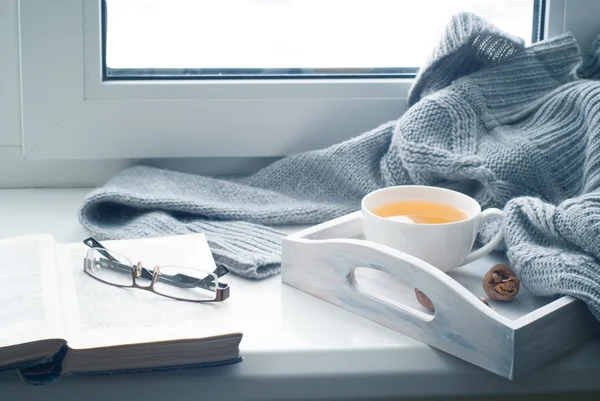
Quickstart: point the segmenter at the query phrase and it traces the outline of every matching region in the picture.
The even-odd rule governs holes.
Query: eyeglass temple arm
[[[196,278],[181,274],[171,275],[164,275],[163,273],[162,277],[169,283],[181,287],[191,288],[198,287],[202,288],[209,289],[214,285],[212,276],[208,276],[200,281]],[[218,267],[212,272],[218,277],[221,277],[230,271],[224,266],[222,265]],[[224,283],[218,282],[218,288],[225,288],[229,286]]]
[[[100,264],[104,268],[115,270],[124,273],[131,273],[131,266],[109,260],[101,260],[96,262]],[[152,274],[146,269],[142,268],[141,277],[148,279],[152,279]],[[135,267],[137,266],[132,266]]]
[[[101,248],[97,251],[100,253],[108,259],[114,262],[118,261],[117,260],[117,259],[113,257],[103,245],[94,238],[93,237],[89,237],[83,241],[84,244],[91,248]]]
[[[210,289],[213,280],[212,280],[210,276],[199,281],[195,278],[183,274],[169,275],[163,275],[161,276],[170,284],[183,288],[189,288],[198,287],[206,289]],[[106,266],[129,272],[131,267],[118,262],[102,244],[92,237],[83,240],[84,244],[91,248],[97,248],[99,253],[106,257],[111,262]],[[218,278],[230,272],[224,265],[219,265],[213,272]],[[152,272],[145,268],[141,268],[142,278],[151,279],[152,277]],[[218,283],[218,287],[223,289],[229,286],[224,283]]]

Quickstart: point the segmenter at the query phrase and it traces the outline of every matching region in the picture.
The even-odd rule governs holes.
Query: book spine
[[[68,346],[65,344],[60,348],[58,352],[43,362],[35,365],[17,369],[20,376],[26,383],[34,385],[43,385],[55,382],[61,377],[62,371],[62,363],[68,351]]]

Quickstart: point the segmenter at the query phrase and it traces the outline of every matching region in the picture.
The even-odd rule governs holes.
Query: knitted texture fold
[[[396,120],[386,122],[370,131],[330,147],[285,157],[252,175],[234,179],[218,179],[137,165],[121,172],[86,197],[79,211],[80,222],[93,234],[101,238],[128,238],[205,231],[216,261],[245,277],[260,278],[279,272],[282,233],[270,228],[290,224],[316,224],[359,209],[362,196],[381,187],[406,184],[437,185],[470,183],[472,196],[485,207],[505,208],[505,219],[485,227],[478,240],[485,242],[503,223],[506,231],[505,247],[510,260],[528,290],[541,295],[569,294],[584,300],[599,319],[600,302],[597,296],[600,248],[595,231],[599,212],[595,201],[600,183],[600,82],[600,47],[597,40],[584,61],[575,38],[569,33],[525,47],[522,40],[502,31],[473,14],[461,13],[453,17],[426,63],[422,66],[409,95],[409,109]]]
[[[505,238],[508,248],[507,255],[517,275],[521,278],[523,285],[534,290],[536,294],[545,296],[568,295],[586,302],[596,318],[600,318],[600,194],[595,192],[568,200],[556,206],[542,201],[538,198],[522,197],[510,201],[506,208],[507,218],[505,222],[506,233]]]

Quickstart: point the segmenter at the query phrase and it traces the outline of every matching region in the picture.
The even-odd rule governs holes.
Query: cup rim
[[[415,226],[415,224],[407,223],[400,221],[391,221],[374,213],[365,206],[365,202],[371,197],[382,192],[391,191],[401,189],[413,189],[417,188],[422,189],[428,189],[443,192],[456,194],[476,206],[477,212],[466,219],[448,223],[430,224],[418,224],[418,226],[425,227],[429,226],[436,227],[456,225],[465,224],[477,218],[482,213],[481,205],[473,198],[461,192],[447,188],[424,185],[401,185],[397,186],[392,186],[380,188],[369,193],[362,198],[361,203],[361,209],[363,213],[367,213],[369,216],[379,220],[402,225],[411,226]]]

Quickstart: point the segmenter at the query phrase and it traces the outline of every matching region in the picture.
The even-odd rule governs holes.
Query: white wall
[[[582,54],[586,55],[595,37],[600,34],[600,0],[564,0],[566,5],[565,12],[565,30],[571,32],[578,40],[582,50]]]
[[[0,172],[0,188],[23,187],[92,186],[101,184],[122,168],[140,162],[204,174],[223,174],[250,173],[275,159],[212,159],[192,160],[188,159],[178,160],[99,160],[87,161],[67,160],[63,161],[25,160],[22,156],[20,128],[20,102],[18,28],[18,0],[0,0]],[[574,33],[578,38],[585,53],[595,34],[600,31],[600,0],[551,0],[556,6],[565,7],[564,20],[564,27]]]
[[[19,56],[17,6],[18,0],[2,0],[0,3],[0,74],[0,147],[13,146],[17,147],[21,145],[20,134],[20,99],[19,76]]]

